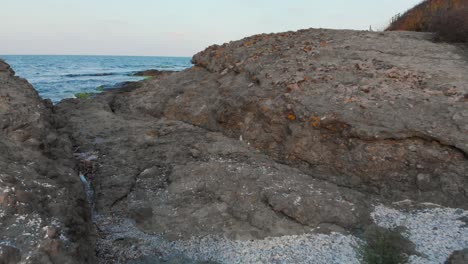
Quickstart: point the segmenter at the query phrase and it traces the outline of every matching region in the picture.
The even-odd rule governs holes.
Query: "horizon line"
[[[160,55],[119,55],[99,54],[1,54],[0,52],[0,56],[99,56],[120,57],[151,57],[172,58],[192,58],[193,56],[194,55],[188,56],[180,56]]]

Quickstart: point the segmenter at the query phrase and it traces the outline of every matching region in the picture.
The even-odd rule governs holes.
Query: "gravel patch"
[[[346,236],[341,234],[333,233],[329,235],[319,234],[312,234],[296,236],[286,236],[253,241],[235,241],[223,239],[209,238],[205,238],[201,240],[192,240],[181,243],[176,243],[176,247],[184,252],[188,257],[195,259],[200,259],[208,255],[208,259],[214,260],[223,263],[354,263],[358,263],[354,249],[357,241],[351,236]]]
[[[461,218],[468,216],[468,211],[460,209],[444,208],[433,208],[417,210],[409,212],[393,209],[380,205],[375,207],[372,217],[379,226],[390,228],[398,226],[404,226],[407,230],[406,237],[416,245],[416,250],[425,256],[410,256],[410,264],[435,263],[444,263],[453,251],[460,250],[464,248],[468,248],[468,228],[465,222],[461,221]]]
[[[105,227],[106,233],[110,235],[98,243],[101,251],[109,250],[112,245],[112,241],[132,241],[133,246],[129,248],[127,252],[118,252],[125,254],[125,258],[156,255],[166,258],[176,255],[183,255],[193,260],[215,261],[221,263],[325,263],[344,263],[359,264],[354,248],[358,240],[352,236],[333,233],[328,235],[322,234],[310,234],[295,236],[288,236],[269,238],[261,240],[245,241],[235,241],[215,236],[211,236],[183,241],[170,242],[159,236],[151,235],[142,232],[135,227],[130,220],[125,219],[116,224]]]
[[[355,236],[336,233],[326,234],[311,234],[277,237],[248,241],[232,240],[217,236],[210,236],[182,241],[169,241],[158,235],[147,234],[139,230],[131,219],[122,219],[97,217],[96,222],[104,235],[97,244],[101,253],[101,263],[122,263],[129,259],[134,259],[144,256],[157,256],[163,258],[170,258],[176,255],[181,255],[193,260],[206,261],[213,261],[221,263],[328,263],[359,263],[358,257],[355,250],[361,240]],[[468,216],[468,211],[460,209],[442,208],[434,208],[413,210],[409,211],[393,209],[379,204],[371,215],[377,225],[387,228],[393,228],[399,226],[405,227],[407,231],[404,235],[416,245],[416,249],[422,256],[410,256],[409,263],[414,264],[421,264],[444,263],[452,252],[468,247],[468,226],[461,219]]]

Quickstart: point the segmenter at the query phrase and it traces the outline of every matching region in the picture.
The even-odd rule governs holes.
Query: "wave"
[[[128,73],[109,72],[111,73],[94,73],[76,74],[70,74],[62,75],[65,77],[88,77],[105,76],[120,75],[124,75]]]

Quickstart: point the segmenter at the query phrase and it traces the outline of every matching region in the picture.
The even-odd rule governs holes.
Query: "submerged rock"
[[[126,81],[127,82],[122,82],[111,85],[104,85],[100,86],[102,89],[103,90],[124,89],[129,90],[137,88],[141,86],[141,84],[140,82]]]
[[[148,70],[137,72],[131,75],[136,76],[151,77],[160,78],[168,76],[176,72],[177,71],[162,71],[154,69],[150,69],[152,70]]]

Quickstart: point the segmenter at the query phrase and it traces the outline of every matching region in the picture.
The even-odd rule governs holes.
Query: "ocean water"
[[[0,58],[6,61],[13,68],[17,75],[27,79],[34,87],[44,99],[50,99],[55,103],[65,98],[74,98],[76,93],[87,92],[99,92],[97,87],[102,86],[111,86],[124,81],[136,81],[141,80],[145,77],[130,76],[135,72],[151,69],[179,71],[191,67],[191,62],[189,57],[149,57],[127,56],[53,56],[31,55],[0,55]]]

